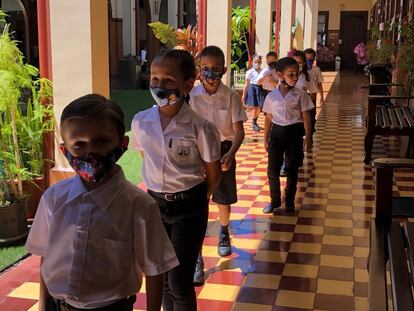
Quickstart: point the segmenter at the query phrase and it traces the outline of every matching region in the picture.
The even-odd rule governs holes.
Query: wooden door
[[[361,41],[365,43],[367,42],[367,33],[368,11],[341,11],[340,30],[340,38],[342,39],[342,43],[340,47],[341,65],[341,69],[353,69],[356,63],[355,56],[353,52],[356,45]]]

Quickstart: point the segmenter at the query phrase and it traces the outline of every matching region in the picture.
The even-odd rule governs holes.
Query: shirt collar
[[[80,176],[76,175],[74,178],[69,191],[67,202],[71,201],[82,195],[89,193],[89,194],[99,207],[100,206],[105,212],[116,197],[123,188],[126,180],[121,168],[116,174],[100,187],[92,191],[88,192],[81,180]]]

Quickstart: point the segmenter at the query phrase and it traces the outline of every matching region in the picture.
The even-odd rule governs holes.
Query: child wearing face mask
[[[249,106],[252,107],[253,113],[252,125],[252,129],[257,132],[261,130],[261,129],[257,122],[262,106],[263,106],[264,96],[262,88],[259,84],[259,75],[262,69],[261,70],[262,57],[259,55],[254,55],[252,61],[252,68],[246,72],[245,81],[245,86],[243,90],[242,97],[242,101]]]
[[[303,150],[303,136],[306,135],[306,145],[307,149],[312,148],[311,131],[311,122],[310,111],[313,107],[312,101],[306,92],[297,88],[296,86],[299,76],[299,65],[296,60],[290,57],[286,57],[279,60],[276,65],[276,69],[280,82],[277,88],[272,91],[266,98],[264,103],[263,110],[266,114],[264,133],[264,145],[265,149],[268,153],[268,173],[271,202],[262,211],[267,214],[276,212],[281,208],[280,171],[284,158],[286,163],[286,174],[287,178],[285,192],[285,206],[286,212],[292,212],[296,209],[294,204],[297,187],[298,170],[302,163],[304,155]]]
[[[177,255],[180,265],[166,273],[163,301],[164,311],[181,310],[195,311],[197,307],[193,279],[196,263],[206,231],[208,216],[208,201],[220,181],[220,136],[214,124],[204,119],[191,109],[188,103],[188,96],[194,84],[196,70],[193,57],[185,50],[165,50],[155,57],[151,65],[150,90],[157,105],[136,115],[132,122],[132,147],[141,152],[143,159],[142,176],[150,194],[157,202],[165,228]]]
[[[156,202],[148,195],[126,180],[121,167],[115,164],[127,148],[129,138],[125,135],[124,115],[119,106],[101,95],[93,94],[78,98],[64,108],[61,118],[61,134],[63,141],[61,149],[76,173],[75,177],[63,180],[49,188],[42,196],[26,245],[26,251],[41,256],[40,290],[39,311],[73,310],[111,310],[132,311],[134,302],[142,284],[142,272],[146,277],[147,309],[160,311],[162,298],[163,274],[178,265],[178,260],[164,228]]]
[[[263,90],[264,99],[266,98],[267,94],[271,92],[277,85],[279,83],[275,79],[274,71],[273,67],[274,67],[277,61],[278,57],[277,58],[277,53],[273,51],[269,51],[266,55],[266,62],[268,67],[261,71],[258,78],[258,82],[261,86]]]
[[[219,219],[221,225],[218,238],[218,254],[223,257],[231,254],[231,247],[229,231],[229,223],[231,204],[237,203],[236,170],[236,165],[235,156],[244,138],[245,134],[243,124],[247,119],[242,103],[238,94],[220,81],[226,70],[224,53],[218,46],[207,46],[200,52],[201,78],[202,83],[193,89],[190,94],[190,106],[200,115],[215,124],[220,133],[221,141],[221,158],[222,178],[220,183],[212,197],[212,201],[218,205],[219,213]],[[194,277],[194,283],[200,285],[204,283],[204,275],[202,258],[200,253]]]
[[[311,111],[312,117],[312,126],[313,132],[315,131],[316,115],[316,108],[317,94],[319,91],[320,97],[320,105],[324,104],[324,96],[323,89],[322,85],[323,79],[320,68],[314,64],[316,55],[316,51],[311,48],[309,48],[304,51],[306,57],[307,67],[309,74],[309,86],[308,91],[312,101],[316,107]]]

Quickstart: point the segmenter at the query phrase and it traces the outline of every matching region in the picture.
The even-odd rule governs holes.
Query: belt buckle
[[[173,193],[166,193],[168,194],[164,194],[164,199],[169,202],[171,202],[175,201],[175,194]]]

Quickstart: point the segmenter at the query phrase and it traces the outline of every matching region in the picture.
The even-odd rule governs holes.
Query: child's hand
[[[234,160],[235,160],[234,155],[229,152],[228,151],[221,159],[221,168],[223,172],[229,170]]]
[[[313,143],[312,138],[306,138],[306,151],[308,152],[312,151],[313,145]]]
[[[268,151],[268,140],[266,139],[264,139],[264,148],[267,153]]]

